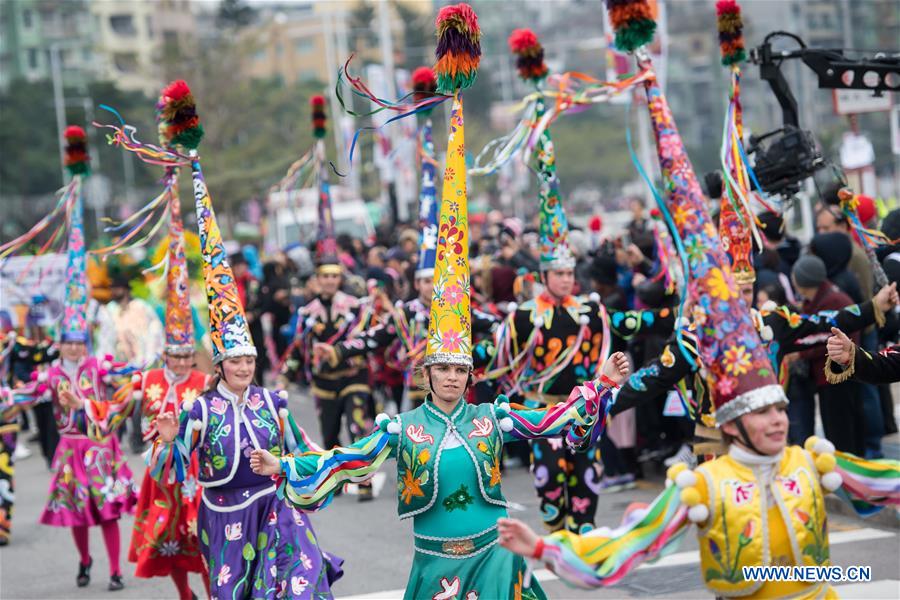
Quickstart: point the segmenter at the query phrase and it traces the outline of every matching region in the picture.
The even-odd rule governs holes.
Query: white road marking
[[[882,598],[896,598],[900,582],[892,580],[880,580],[875,582],[838,586],[834,586],[841,597],[852,598],[865,597],[869,599]],[[858,542],[895,537],[896,533],[873,528],[861,528],[849,530],[832,532],[829,536],[830,545]],[[677,566],[699,563],[699,552],[695,550],[672,554],[652,563],[644,563],[637,569],[648,569]],[[397,589],[343,597],[339,600],[390,600],[403,598],[405,589]],[[559,576],[547,569],[537,569],[532,575],[540,582],[557,580]]]

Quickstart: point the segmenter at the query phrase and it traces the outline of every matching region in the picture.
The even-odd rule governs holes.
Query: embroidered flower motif
[[[746,545],[753,538],[755,530],[755,521],[751,519],[752,520],[748,520],[745,526],[739,536],[739,541],[740,545]]]
[[[725,370],[729,373],[735,376],[739,376],[747,373],[752,365],[751,356],[746,350],[744,346],[735,346],[727,349],[725,353]]]
[[[432,600],[450,600],[456,598],[459,593],[461,584],[458,575],[451,580],[449,580],[445,577],[441,578],[440,583],[442,590],[432,596]]]
[[[301,595],[307,588],[309,583],[307,579],[301,576],[295,576],[291,578],[291,588],[294,595],[297,596]]]
[[[242,531],[242,522],[234,522],[236,523],[225,524],[225,535],[227,540],[232,541],[240,540],[243,536]]]
[[[458,285],[452,284],[446,287],[443,291],[443,298],[452,305],[459,303],[463,298],[464,294],[462,289]]]
[[[736,293],[726,281],[722,270],[718,268],[713,268],[708,279],[709,293],[714,298],[726,301],[736,297]]]
[[[275,525],[277,522],[277,514],[274,510],[269,513],[267,521],[268,525]]]
[[[154,383],[148,387],[145,392],[145,397],[152,402],[157,402],[162,396],[164,391],[162,387],[158,383]]]
[[[198,483],[196,478],[192,476],[188,476],[183,482],[181,488],[182,495],[186,500],[191,501],[195,498],[198,490]]]
[[[305,524],[302,513],[297,510],[292,508],[292,513],[295,523],[299,526],[304,526]]]
[[[181,403],[189,403],[194,401],[199,395],[199,391],[193,388],[187,388],[182,392],[181,399]]]
[[[423,465],[427,463],[430,458],[430,453],[427,448],[420,451],[417,458],[418,462]]]
[[[809,522],[811,516],[800,508],[795,508],[794,512],[798,519],[805,525]]]
[[[220,586],[227,584],[231,577],[230,566],[226,564],[221,567],[217,576],[217,585]]]
[[[736,379],[726,376],[722,376],[716,384],[717,389],[722,396],[728,396],[733,393],[737,383]]]
[[[424,497],[424,493],[421,488],[419,481],[414,475],[411,470],[406,470],[401,479],[402,490],[401,491],[401,498],[405,504],[409,505],[414,497]]]
[[[248,398],[246,405],[249,409],[255,411],[259,409],[263,405],[263,401],[259,393],[252,393]]]
[[[227,408],[227,402],[220,398],[213,398],[210,403],[210,410],[218,415],[222,415],[226,412]]]
[[[311,570],[313,565],[312,561],[306,553],[301,552],[299,559],[302,565],[305,570]]]
[[[170,557],[175,555],[180,552],[180,543],[176,540],[169,540],[161,544],[159,548],[159,552],[161,556]]]
[[[446,351],[453,352],[457,352],[459,349],[463,341],[459,332],[452,329],[448,329],[443,332],[441,339],[441,348]]]

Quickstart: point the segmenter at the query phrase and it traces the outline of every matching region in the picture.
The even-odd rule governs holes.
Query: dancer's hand
[[[172,443],[175,439],[179,430],[179,421],[173,412],[168,412],[159,415],[156,420],[157,431],[161,440],[166,443]]]
[[[601,371],[601,375],[605,376],[617,385],[621,385],[628,377],[630,370],[629,362],[627,356],[622,352],[615,352],[604,363]]]
[[[337,362],[337,355],[334,345],[320,342],[315,342],[313,346],[313,355],[315,363],[321,363],[324,361],[332,366],[336,366]]]
[[[80,410],[84,405],[83,399],[81,399],[70,390],[61,390],[58,395],[60,404],[65,408],[71,410]]]
[[[887,286],[885,286],[873,297],[873,301],[884,314],[900,303],[896,286],[896,281]]]
[[[539,538],[537,534],[527,525],[518,519],[500,518],[497,522],[498,526],[499,542],[501,546],[514,553],[526,557],[533,557]]]
[[[268,476],[280,474],[281,469],[280,460],[266,450],[262,449],[254,449],[250,455],[250,465],[253,472],[259,475]]]
[[[854,351],[854,345],[847,335],[839,329],[832,327],[831,330],[832,336],[828,338],[826,345],[827,353],[831,360],[842,365],[846,365],[850,363],[852,354]]]

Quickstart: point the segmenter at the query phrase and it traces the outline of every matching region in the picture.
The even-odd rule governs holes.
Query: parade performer
[[[840,383],[851,378],[858,381],[874,384],[889,384],[900,380],[900,345],[892,345],[876,353],[868,352],[857,345],[844,333],[843,328],[836,327],[831,330],[832,334],[828,339],[826,344],[828,355],[825,367],[826,380],[830,383]]]
[[[677,215],[678,234],[687,248],[702,247],[705,251],[690,255],[688,287],[703,322],[697,333],[700,356],[709,371],[716,421],[729,445],[728,453],[692,471],[680,463],[667,472],[672,484],[645,510],[631,513],[619,529],[602,528],[581,536],[562,531],[540,539],[519,521],[504,520],[499,523],[501,543],[514,552],[539,558],[570,583],[591,588],[614,584],[644,561],[672,551],[690,523],[697,523],[702,575],[707,588],[718,597],[800,598],[835,597],[826,582],[747,581],[741,567],[777,565],[826,566],[829,560],[824,493],[841,488],[858,499],[858,508],[868,511],[878,504],[900,503],[899,470],[897,463],[866,461],[835,451],[829,441],[810,438],[805,447],[787,446],[786,400],[732,275],[664,96],[653,78],[647,83],[647,94],[667,193],[664,206]],[[609,3],[611,20],[617,31],[617,48],[632,51],[651,40],[655,26],[649,2],[613,0]],[[719,2],[719,11],[735,11],[734,2]]]
[[[324,446],[328,448],[339,445],[342,421],[345,421],[351,442],[360,439],[371,426],[374,410],[371,388],[364,358],[359,355],[339,364],[317,359],[313,350],[316,343],[336,344],[346,338],[358,321],[361,309],[359,299],[340,290],[344,270],[339,258],[334,229],[325,150],[325,126],[324,97],[316,96],[311,99],[313,118],[313,131],[316,138],[315,163],[319,203],[319,218],[316,248],[316,280],[318,291],[315,297],[299,310],[294,339],[287,353],[281,372],[286,381],[295,381],[303,374],[312,384],[312,392],[318,413]],[[359,500],[363,501],[371,499],[371,486],[365,485],[360,488]]]
[[[114,362],[109,354],[102,360],[88,354],[89,331],[86,316],[88,298],[83,221],[83,197],[84,181],[89,172],[85,133],[81,127],[71,126],[66,129],[66,166],[73,178],[64,191],[73,197],[68,226],[68,260],[65,302],[59,337],[60,359],[39,374],[37,392],[51,396],[61,439],[55,451],[48,502],[40,518],[41,524],[71,528],[80,557],[77,585],[83,587],[89,585],[92,560],[89,550],[89,526],[101,526],[109,560],[110,575],[109,590],[115,591],[124,588],[119,562],[120,540],[118,521],[123,514],[131,512],[136,500],[135,488],[131,473],[114,432],[125,422],[133,407],[130,379],[110,394],[110,390],[118,375],[127,375],[129,368]]]
[[[391,419],[379,414],[377,431],[348,448],[337,448],[324,453],[278,458],[258,451],[252,457],[257,472],[280,475],[279,492],[297,507],[316,502],[342,480],[368,477],[391,455],[397,460],[399,518],[412,518],[416,551],[404,598],[532,598],[545,596],[536,581],[527,582],[525,562],[498,548],[495,518],[506,514],[508,504],[501,491],[500,463],[504,442],[564,435],[574,444],[589,445],[599,434],[591,426],[605,410],[612,390],[627,375],[627,359],[617,353],[604,366],[601,378],[574,389],[569,400],[547,410],[512,409],[503,396],[493,403],[467,404],[463,397],[471,381],[472,368],[468,246],[468,219],[464,156],[464,126],[461,90],[473,83],[480,53],[480,35],[476,15],[467,4],[443,7],[437,16],[439,92],[453,94],[446,168],[443,181],[434,287],[430,308],[429,331],[423,366],[428,395],[421,406]]]
[[[386,351],[392,362],[400,367],[404,374],[404,396],[413,408],[421,406],[427,391],[416,376],[415,366],[421,362],[426,347],[430,308],[434,279],[434,270],[438,231],[438,205],[436,199],[435,179],[437,166],[432,136],[431,110],[427,109],[420,112],[424,119],[419,136],[419,153],[422,171],[419,204],[419,252],[414,282],[417,297],[405,302],[395,310],[389,310],[389,319],[335,344],[317,343],[313,350],[334,367],[352,357]],[[413,72],[414,101],[419,102],[435,94],[437,83],[434,71],[428,67],[420,67]],[[472,307],[473,333],[477,335],[490,336],[498,320]]]
[[[15,500],[14,491],[14,457],[18,433],[20,428],[16,418],[20,409],[13,401],[10,368],[11,358],[16,342],[16,336],[10,319],[5,318],[0,321],[0,371],[0,547],[8,545],[10,541],[13,509]],[[9,317],[5,313],[2,317]]]
[[[172,477],[183,485],[190,480],[194,453],[199,463],[199,481],[201,502],[196,523],[201,551],[209,573],[209,590],[212,598],[246,598],[284,596],[303,598],[331,597],[330,586],[340,575],[340,561],[321,550],[307,515],[286,506],[276,496],[272,481],[251,472],[248,457],[252,449],[302,453],[314,449],[287,410],[287,395],[253,385],[256,353],[197,154],[202,131],[192,94],[184,81],[176,81],[163,90],[159,107],[161,128],[168,146],[185,148],[190,154],[196,210],[202,252],[216,377],[199,398],[181,403],[180,415],[170,411],[156,416],[156,441],[147,456],[152,476],[164,485]]]
[[[157,436],[156,419],[160,414],[172,413],[180,416],[186,405],[192,405],[207,385],[207,375],[194,369],[195,346],[188,274],[176,168],[169,168],[165,177],[169,211],[165,330],[164,367],[144,372],[134,393],[142,403],[142,433],[144,442],[154,442]],[[136,577],[171,577],[182,600],[189,600],[194,596],[188,582],[188,572],[201,573],[209,595],[208,576],[200,555],[200,545],[197,533],[197,516],[200,500],[198,489],[198,462],[195,454],[191,459],[183,481],[176,481],[174,477],[157,482],[147,470],[141,485],[128,559],[136,564]]]
[[[545,289],[539,296],[516,307],[497,331],[494,344],[496,352],[486,368],[486,378],[499,378],[501,387],[511,395],[522,395],[527,406],[535,408],[564,401],[578,382],[593,379],[598,365],[609,356],[615,338],[620,344],[640,333],[656,332],[667,334],[674,326],[674,314],[669,308],[658,311],[607,312],[596,294],[590,298],[573,295],[575,258],[568,243],[569,228],[559,189],[554,148],[549,128],[544,127],[534,149],[535,170],[539,178],[540,260],[541,281]],[[585,453],[573,453],[564,446],[561,439],[537,440],[532,446],[532,468],[545,526],[551,531],[563,528],[577,532],[593,529],[600,479],[599,449],[593,449]],[[538,87],[548,72],[543,57],[543,49],[532,30],[520,29],[513,32],[509,40],[522,78]],[[545,114],[544,100],[538,96],[534,121],[540,122]]]

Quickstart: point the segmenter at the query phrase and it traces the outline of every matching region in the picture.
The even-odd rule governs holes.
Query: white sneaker
[[[686,463],[689,468],[694,468],[697,464],[697,460],[690,447],[686,444],[682,444],[676,453],[663,461],[664,464],[667,468],[681,462]]]
[[[16,460],[23,460],[28,458],[32,455],[32,451],[24,444],[18,444],[15,449],[12,457]]]

